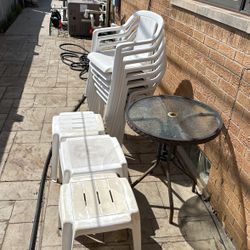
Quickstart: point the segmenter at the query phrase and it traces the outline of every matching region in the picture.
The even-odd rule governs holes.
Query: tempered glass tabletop
[[[204,143],[216,137],[219,133],[222,127],[222,120],[218,112],[212,109],[212,108],[205,104],[195,100],[179,96],[171,96],[166,95],[162,96],[152,96],[143,98],[131,104],[126,111],[126,115],[127,121],[130,127],[137,132],[152,139],[165,142],[180,143]]]

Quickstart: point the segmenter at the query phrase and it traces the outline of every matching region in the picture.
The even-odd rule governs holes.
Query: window
[[[197,0],[199,1],[212,4],[217,6],[220,7],[221,7],[236,11],[242,11],[243,13],[250,14],[250,1],[248,0]]]
[[[231,2],[239,2],[237,0],[233,1],[234,0],[170,0],[170,2],[173,6],[184,9],[197,14],[213,20],[219,22],[228,26],[242,31],[250,35],[250,17],[249,19],[250,11],[250,5],[249,0],[239,0],[242,4],[241,10],[236,10],[239,12],[234,11],[226,10],[225,3]],[[215,1],[217,2],[217,7],[213,6]],[[218,7],[219,1],[223,7]],[[242,13],[247,14],[249,15],[243,15]]]
[[[194,145],[185,146],[184,149],[191,162],[193,163],[192,165],[194,169],[193,170],[198,179],[201,181],[204,186],[207,184],[209,176],[210,169],[211,167],[211,163],[205,154],[200,150],[198,146]]]

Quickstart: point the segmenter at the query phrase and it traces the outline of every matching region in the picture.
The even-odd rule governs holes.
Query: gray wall
[[[18,3],[18,0],[0,0],[0,21],[4,20],[7,16],[11,8],[12,4],[14,4]]]

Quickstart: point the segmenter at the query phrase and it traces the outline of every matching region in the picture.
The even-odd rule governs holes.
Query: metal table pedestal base
[[[167,178],[167,182],[169,198],[170,212],[169,219],[169,223],[173,224],[174,206],[173,197],[173,193],[171,185],[170,166],[170,162],[173,162],[181,171],[192,179],[193,183],[192,187],[192,191],[195,192],[195,188],[196,182],[195,178],[188,171],[183,165],[183,164],[180,160],[176,155],[176,150],[177,146],[172,144],[168,145],[160,143],[158,148],[157,157],[157,158],[151,167],[139,178],[130,186],[134,187],[149,174],[153,172],[154,169],[160,165],[163,171],[163,172]],[[160,163],[162,162],[166,162],[166,167],[165,167]]]

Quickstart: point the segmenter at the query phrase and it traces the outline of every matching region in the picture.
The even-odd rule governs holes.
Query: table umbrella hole
[[[176,117],[177,115],[177,113],[173,112],[168,112],[168,116],[171,117]]]

